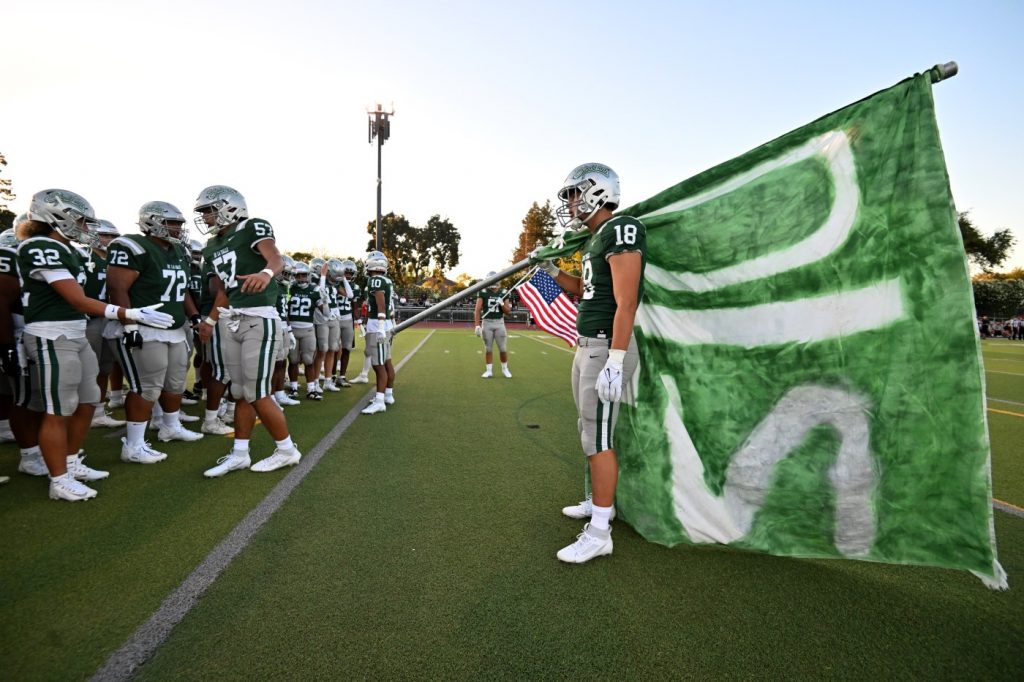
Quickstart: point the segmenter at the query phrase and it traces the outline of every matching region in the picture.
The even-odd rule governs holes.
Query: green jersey
[[[307,328],[314,323],[314,312],[319,308],[321,299],[320,289],[309,284],[304,288],[298,285],[291,289],[288,310],[288,321],[293,324],[297,322]]]
[[[276,306],[279,316],[282,321],[286,322],[289,320],[288,299],[288,292],[283,285],[279,287],[279,292]]]
[[[368,276],[367,283],[368,315],[369,319],[375,319],[380,313],[384,313],[386,318],[393,318],[393,306],[394,286],[392,281],[384,275],[376,274]],[[378,291],[383,292],[385,309],[383,310],[378,310],[377,298],[375,294]]]
[[[188,292],[192,297],[194,303],[198,309],[201,296],[203,279],[200,267],[191,263],[188,284]]]
[[[74,308],[52,287],[43,279],[38,278],[37,273],[48,270],[53,271],[66,271],[82,286],[85,282],[85,271],[81,255],[71,247],[50,237],[39,236],[28,239],[20,244],[17,251],[17,264],[21,279],[22,303],[25,311],[25,323],[86,320],[87,316]]]
[[[353,311],[353,299],[346,296],[343,282],[338,289],[338,311],[341,316],[351,315]],[[350,283],[349,285],[355,295],[355,286]]]
[[[177,241],[166,242],[166,247],[144,235],[130,234],[116,238],[108,247],[108,266],[122,267],[139,273],[128,292],[131,307],[138,308],[162,303],[160,311],[170,315],[174,318],[172,329],[180,328],[186,321],[185,300],[191,268],[190,257]]]
[[[266,240],[274,241],[273,229],[267,221],[256,218],[249,218],[237,224],[229,233],[210,240],[204,250],[204,261],[210,262],[214,272],[223,283],[231,308],[275,307],[279,288],[276,278],[272,278],[264,291],[256,294],[242,292],[242,280],[236,278],[241,275],[251,275],[259,272],[267,267],[267,261],[258,250],[257,244]]]
[[[6,247],[0,247],[0,274],[19,279],[17,259],[17,253],[15,249]],[[23,314],[23,309],[20,298],[10,302],[10,312],[14,314]]]
[[[502,306],[507,298],[508,294],[507,290],[503,289],[496,290],[484,289],[478,293],[478,299],[483,301],[481,318],[487,320],[493,320],[504,319],[504,313]]]
[[[87,297],[106,302],[107,301],[106,278],[106,274],[107,262],[105,257],[97,256],[94,251],[91,251],[85,261],[85,271],[86,279],[84,287],[84,292]]]
[[[638,301],[643,291],[643,270],[646,264],[646,231],[642,222],[629,216],[616,216],[603,223],[585,244],[582,250],[582,278],[583,292],[580,302],[577,320],[577,331],[580,336],[611,338],[613,322],[617,308],[612,283],[611,269],[608,259],[611,255],[630,252],[639,252],[642,258]]]

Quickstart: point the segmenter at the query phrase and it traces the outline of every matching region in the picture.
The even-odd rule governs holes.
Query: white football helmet
[[[91,246],[95,243],[96,238],[93,232],[98,223],[92,205],[81,196],[71,191],[59,189],[48,189],[36,193],[32,196],[28,213],[28,219],[43,223],[57,231],[67,239]]]
[[[188,232],[185,226],[185,218],[178,208],[167,202],[159,201],[146,202],[140,209],[138,224],[142,233],[166,240],[188,244]]]
[[[201,191],[195,203],[194,212],[199,214],[193,221],[202,234],[217,233],[249,217],[245,199],[238,191],[230,187],[221,185],[209,186]],[[213,226],[206,224],[203,213],[212,213],[215,217],[215,222]]]
[[[620,184],[618,175],[608,166],[598,163],[587,163],[576,167],[568,175],[558,193],[558,198],[562,204],[555,210],[560,224],[567,229],[579,229],[590,215],[601,208],[616,209],[620,201]],[[576,215],[572,215],[571,207],[575,203]]]
[[[345,271],[344,264],[340,260],[332,258],[327,261],[328,270],[327,275],[328,280],[330,283],[335,285],[341,282],[345,275]]]
[[[301,289],[306,289],[309,284],[310,266],[304,262],[295,262],[293,270],[293,277],[296,286]]]
[[[9,248],[13,249],[18,247],[19,241],[16,236],[15,228],[13,227],[0,232],[0,247],[5,248]]]
[[[188,243],[190,254],[192,264],[197,267],[200,267],[202,263],[203,246],[201,242],[195,239],[190,239]]]
[[[497,290],[500,286],[500,281],[496,281],[491,284],[487,287],[491,290]],[[485,279],[489,279],[497,275],[497,271],[489,271],[485,277]]]
[[[373,272],[378,272],[383,273],[387,272],[389,264],[386,255],[380,251],[375,250],[368,253],[364,261],[364,272],[368,273]]]
[[[289,284],[293,281],[293,276],[296,263],[290,256],[282,254],[282,260],[283,264],[282,271],[277,276],[278,283]]]
[[[120,232],[112,222],[104,219],[99,219],[95,234],[97,238],[97,243],[92,247],[99,251],[105,253],[110,242],[114,239],[120,236]]]
[[[344,273],[346,278],[350,280],[354,279],[357,275],[357,267],[355,262],[347,259],[342,261]]]

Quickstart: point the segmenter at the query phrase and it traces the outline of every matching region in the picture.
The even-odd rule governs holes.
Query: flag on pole
[[[648,246],[645,292],[634,323],[641,363],[624,402],[615,435],[620,471],[617,512],[648,540],[665,544],[718,543],[780,555],[843,558],[968,569],[992,587],[1006,588],[1006,576],[996,557],[984,384],[971,287],[937,127],[928,73],[905,80],[621,211],[646,223]],[[536,259],[550,258],[579,247],[580,235],[567,235],[564,247],[541,250]]]
[[[576,330],[577,308],[562,291],[553,278],[545,271],[538,269],[533,276],[519,287],[520,296],[528,308],[537,325],[545,331],[566,341],[570,347],[575,346],[577,337]]]

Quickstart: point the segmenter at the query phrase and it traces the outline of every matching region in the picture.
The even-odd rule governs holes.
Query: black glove
[[[17,377],[21,375],[21,370],[18,358],[16,346],[14,343],[4,343],[0,345],[0,373],[10,377]]]
[[[137,325],[125,325],[124,330],[123,337],[121,342],[124,348],[129,351],[134,348],[141,348],[143,345],[143,339],[138,329]]]

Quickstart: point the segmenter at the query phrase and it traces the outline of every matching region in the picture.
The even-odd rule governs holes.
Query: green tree
[[[7,178],[0,178],[0,231],[8,229],[13,225],[13,221],[16,216],[8,207],[10,202],[16,199],[16,195],[13,191],[12,181]],[[3,154],[0,152],[0,174],[7,165],[7,162]]]
[[[980,316],[984,315],[995,319],[1011,317],[1017,315],[1024,305],[1024,280],[1018,279],[1014,280],[980,280],[973,283],[976,312]]]
[[[513,252],[512,262],[516,263],[524,259],[537,247],[547,244],[554,238],[557,221],[549,201],[545,201],[545,205],[541,206],[535,201],[522,221],[523,228],[519,235],[518,243]]]
[[[461,237],[456,227],[438,215],[431,216],[424,228],[416,228],[402,215],[392,213],[382,216],[382,250],[388,258],[391,265],[391,276],[397,287],[405,288],[430,276],[442,279],[444,271],[454,268],[459,263],[459,248]],[[370,221],[367,226],[367,231],[371,236],[367,248],[372,251],[375,247],[376,221]]]
[[[992,268],[997,267],[1006,260],[1016,240],[1009,229],[998,230],[991,236],[986,238],[970,218],[967,211],[958,214],[958,222],[966,253],[970,261],[981,267],[983,271],[990,272]]]
[[[426,225],[420,232],[420,239],[419,252],[426,257],[425,269],[431,269],[433,276],[443,276],[443,272],[454,269],[460,261],[460,248],[461,236],[457,229],[447,218],[443,219],[436,214],[429,218]]]

